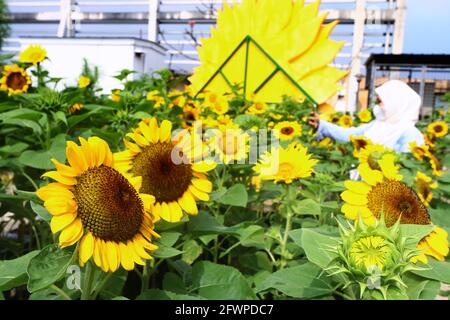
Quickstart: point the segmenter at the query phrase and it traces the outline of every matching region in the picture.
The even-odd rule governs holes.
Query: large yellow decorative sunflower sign
[[[211,37],[202,39],[198,51],[201,64],[190,78],[193,90],[196,94],[208,91],[223,94],[229,93],[236,89],[247,98],[267,102],[280,102],[285,95],[309,100],[316,104],[323,103],[341,89],[337,82],[348,73],[329,66],[345,43],[328,39],[337,21],[324,25],[326,13],[318,15],[320,0],[305,6],[304,0],[243,0],[241,4],[229,5],[225,2],[218,15],[216,28],[211,28]]]

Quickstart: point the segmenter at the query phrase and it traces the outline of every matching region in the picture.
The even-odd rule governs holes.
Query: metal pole
[[[422,100],[421,112],[421,117],[422,119],[424,115],[425,99],[425,81],[427,70],[427,66],[422,66],[421,71],[421,77],[420,81],[419,94]]]
[[[352,44],[353,44],[351,60],[351,68],[350,73],[347,79],[346,111],[354,112],[356,109],[357,100],[356,102],[356,93],[359,89],[356,83],[356,77],[361,71],[361,51],[363,46],[364,40],[364,31],[366,16],[366,12],[365,8],[366,0],[356,0],[356,7],[354,13],[354,24],[353,39]]]
[[[158,16],[160,1],[158,0],[149,0],[148,22],[148,40],[150,41],[157,42],[158,38]]]
[[[397,7],[394,15],[395,19],[394,28],[393,42],[392,53],[395,54],[399,54],[403,53],[404,37],[405,29],[406,11],[407,7],[406,4],[406,0],[397,0]]]
[[[74,37],[75,32],[74,31],[74,27],[72,17],[72,7],[74,4],[74,0],[61,0],[60,3],[60,19],[57,34],[58,37]]]

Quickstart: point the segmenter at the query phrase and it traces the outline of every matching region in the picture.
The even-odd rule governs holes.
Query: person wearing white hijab
[[[418,146],[425,144],[422,133],[414,126],[418,120],[420,108],[422,103],[421,98],[416,92],[405,83],[397,80],[391,80],[378,87],[375,91],[377,95],[377,104],[373,110],[375,116],[374,120],[366,124],[356,127],[344,128],[320,119],[313,112],[310,118],[309,123],[318,130],[316,139],[321,139],[328,137],[341,142],[348,142],[350,136],[365,136],[375,143],[381,144],[398,152],[410,152],[410,142],[416,142]]]

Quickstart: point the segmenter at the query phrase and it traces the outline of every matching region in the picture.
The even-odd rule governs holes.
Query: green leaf
[[[163,283],[163,289],[166,290],[179,294],[186,294],[187,292],[186,287],[181,277],[178,275],[172,272],[167,272],[164,274]]]
[[[30,262],[27,271],[29,276],[28,285],[28,291],[33,292],[46,288],[62,278],[66,273],[67,269],[73,261],[72,258],[74,253],[66,249],[61,249],[55,244],[51,244],[42,249]]]
[[[236,269],[230,266],[221,265],[206,261],[205,261],[195,263],[192,269],[192,286],[191,293],[196,292],[201,296],[208,299],[214,299],[221,300],[234,299],[238,300],[245,299],[257,299],[255,294],[242,274]]]
[[[244,115],[240,115],[236,116],[233,122],[243,129],[246,130],[251,128],[255,126],[259,128],[262,124],[262,122],[260,118],[254,115],[250,115],[242,114]]]
[[[189,264],[190,265],[201,255],[203,251],[203,247],[196,242],[196,241],[191,239],[191,240],[186,241],[183,245],[183,249],[182,260]]]
[[[437,261],[434,259],[429,257],[427,267],[430,267],[426,270],[414,271],[412,271],[413,273],[422,277],[435,280],[449,284],[450,284],[450,263],[445,261],[441,262]]]
[[[307,263],[293,267],[282,269],[272,274],[261,283],[256,289],[259,292],[270,289],[275,289],[290,297],[308,299],[328,295],[332,293],[333,289],[330,283],[330,279],[324,274],[322,273],[322,269],[311,263]]]
[[[304,229],[302,233],[302,237],[301,242],[305,251],[308,260],[314,263],[322,268],[326,268],[333,259],[337,257],[336,253],[330,251],[330,248],[336,247],[338,244],[338,239],[336,238],[324,235],[310,229]]]
[[[164,290],[154,289],[148,289],[142,293],[138,296],[137,296],[136,300],[203,300],[203,298],[197,296],[191,295],[179,294],[172,292]]]
[[[67,126],[68,124],[67,119],[65,113],[61,111],[57,111],[54,115],[55,120],[62,122]]]
[[[0,148],[0,153],[11,155],[15,155],[19,154],[25,150],[26,150],[29,145],[25,143],[21,142],[16,143],[11,145],[6,145]]]
[[[27,271],[27,267],[31,260],[40,252],[36,250],[18,258],[11,260],[6,260],[0,261],[0,291],[6,291],[19,286],[26,284],[28,279]]]
[[[100,297],[103,299],[112,299],[122,294],[122,293],[125,283],[127,279],[128,273],[125,269],[120,269],[115,272],[114,273],[103,288],[100,293]],[[102,274],[105,278],[108,274]]]
[[[236,184],[231,187],[226,190],[226,191],[220,198],[216,199],[217,202],[222,204],[241,207],[246,207],[248,199],[248,196],[247,191],[244,185],[240,184]]]
[[[54,158],[61,162],[65,162],[66,134],[60,134],[53,138],[51,146],[49,150],[40,151],[28,150],[22,153],[19,158],[19,162],[26,166],[27,166],[39,169],[53,169],[54,166],[50,160]]]
[[[313,215],[317,216],[321,214],[321,208],[319,204],[315,200],[311,199],[303,199],[305,200],[295,201],[293,205],[293,210],[295,214],[300,215]]]
[[[400,230],[403,237],[413,238],[412,239],[416,245],[422,238],[423,238],[429,234],[430,234],[434,227],[433,225],[423,225],[405,224],[401,224],[400,226]]]
[[[45,221],[49,223],[52,217],[50,213],[48,212],[46,208],[39,204],[33,201],[30,201],[30,204],[33,211]]]
[[[439,281],[426,279],[413,274],[406,274],[403,279],[407,287],[406,292],[407,290],[408,297],[412,300],[417,300],[421,299],[426,300],[434,300],[439,293],[441,285]]]
[[[231,227],[227,227],[221,224],[211,215],[204,211],[200,211],[197,216],[191,216],[187,224],[187,228],[189,232],[194,233],[208,234],[229,233],[236,233],[235,228]]]
[[[38,123],[32,120],[22,119],[7,119],[3,121],[4,124],[8,124],[15,125],[26,128],[31,128],[35,134],[39,135],[42,133],[42,129]]]

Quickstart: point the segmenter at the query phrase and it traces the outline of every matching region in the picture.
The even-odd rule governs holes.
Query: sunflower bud
[[[341,238],[337,246],[331,250],[338,255],[327,270],[334,275],[340,275],[345,278],[344,288],[351,287],[359,291],[360,297],[372,299],[381,295],[386,299],[388,290],[395,289],[405,294],[406,286],[402,280],[403,274],[408,271],[418,270],[418,267],[412,264],[411,259],[419,254],[415,243],[406,237],[402,236],[399,221],[390,227],[387,227],[383,216],[372,225],[366,225],[362,219],[357,220],[354,225],[347,221],[348,226],[339,223]]]

